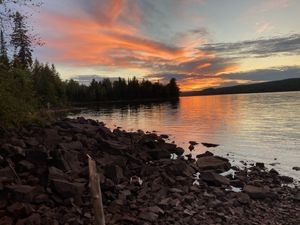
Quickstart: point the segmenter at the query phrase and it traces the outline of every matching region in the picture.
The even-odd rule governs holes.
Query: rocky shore
[[[68,225],[93,224],[93,212],[89,187],[88,154],[95,160],[100,177],[106,223],[111,224],[131,225],[170,224],[229,224],[233,225],[252,224],[268,224],[272,225],[283,224],[300,225],[300,191],[297,187],[293,188],[283,184],[294,182],[292,178],[280,175],[273,169],[268,172],[263,163],[259,163],[249,168],[240,169],[233,167],[227,159],[216,156],[209,152],[199,155],[194,159],[189,155],[184,155],[184,150],[174,144],[167,143],[164,136],[159,136],[153,133],[135,132],[126,132],[119,129],[110,130],[101,123],[83,118],[62,120],[43,126],[25,126],[18,130],[0,130],[0,225],[9,225],[13,224],[22,225]]]

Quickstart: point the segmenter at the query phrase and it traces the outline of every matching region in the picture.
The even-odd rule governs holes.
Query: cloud
[[[199,90],[211,87],[221,87],[230,86],[238,84],[251,83],[269,81],[281,80],[291,78],[300,78],[300,69],[299,65],[294,67],[285,67],[255,70],[244,72],[238,72],[224,73],[218,76],[200,76],[197,74],[173,73],[163,73],[151,74],[146,77],[149,79],[155,80],[158,79],[164,82],[168,82],[171,78],[175,78],[180,84],[182,91]]]
[[[206,44],[201,47],[200,50],[229,57],[267,57],[275,55],[296,55],[300,54],[300,34],[292,34],[292,35],[281,37],[275,37],[267,39],[261,39],[244,41],[240,42],[230,43],[222,43]]]
[[[42,38],[47,43],[44,52],[47,61],[51,61],[69,68],[74,68],[74,75],[77,68],[82,69],[79,74],[84,74],[87,67],[87,74],[94,74],[94,71],[100,71],[106,74],[114,71],[113,77],[118,72],[123,77],[132,72],[136,75],[144,76],[150,79],[158,79],[166,81],[173,77],[177,78],[183,90],[191,90],[220,85],[224,86],[235,83],[252,82],[255,76],[260,79],[253,71],[252,77],[248,74],[237,73],[242,58],[257,57],[265,57],[283,55],[300,55],[300,34],[229,43],[208,43],[211,38],[209,30],[202,24],[193,24],[184,16],[195,16],[186,12],[182,8],[186,9],[206,2],[201,0],[168,0],[164,1],[142,0],[92,0],[88,1],[82,0],[65,0],[61,9],[54,6],[42,11],[40,21],[43,26]],[[289,3],[284,0],[268,0],[261,9],[268,10],[273,7],[273,2],[277,8]],[[272,24],[265,22],[257,25],[257,32],[261,34],[272,29]],[[89,82],[92,78],[101,79],[97,75],[76,77],[83,82]],[[72,6],[72,11],[67,10]]]
[[[281,80],[291,78],[300,78],[300,67],[296,66],[294,67],[285,67],[275,68],[265,69],[255,70],[244,72],[229,73],[223,74],[220,77],[227,79],[232,79],[232,80],[236,79],[241,80],[262,81],[270,81]]]

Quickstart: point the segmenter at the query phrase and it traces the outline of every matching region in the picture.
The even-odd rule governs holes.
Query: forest
[[[42,109],[68,106],[77,103],[96,102],[100,101],[144,99],[167,99],[179,97],[179,89],[174,78],[168,84],[164,84],[157,82],[151,82],[147,80],[140,81],[135,77],[128,79],[120,78],[117,80],[104,79],[101,81],[92,80],[89,86],[84,85],[72,79],[68,80],[62,80],[54,65],[46,63],[42,63],[37,60],[33,60],[33,40],[26,22],[26,17],[18,12],[14,12],[9,17],[13,25],[11,29],[1,29],[0,44],[0,126],[17,126],[22,123],[36,119]],[[12,31],[8,34],[8,30]]]

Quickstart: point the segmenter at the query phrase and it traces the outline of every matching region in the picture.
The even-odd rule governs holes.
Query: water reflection
[[[119,126],[127,130],[134,130],[141,129],[147,131],[151,131],[155,130],[161,133],[171,135],[171,140],[175,140],[177,144],[187,149],[188,145],[188,141],[193,140],[199,142],[207,142],[221,144],[215,151],[218,154],[224,155],[228,153],[232,156],[233,160],[247,160],[262,161],[268,163],[274,163],[274,158],[278,158],[275,168],[300,179],[299,172],[292,171],[292,166],[299,166],[300,158],[300,100],[300,92],[291,92],[289,93],[274,93],[239,95],[210,96],[200,97],[185,97],[176,102],[163,102],[139,104],[114,104],[98,105],[89,110],[82,112],[75,116],[82,116],[103,121],[111,128]],[[199,144],[196,149],[195,154],[208,150]]]

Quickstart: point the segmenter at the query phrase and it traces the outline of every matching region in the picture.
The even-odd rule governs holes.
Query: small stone
[[[213,147],[214,148],[220,146],[217,144],[215,144],[202,142],[201,144],[206,147],[208,148],[212,148]]]
[[[27,185],[11,185],[7,186],[7,188],[12,194],[14,198],[18,201],[25,202],[31,202],[33,199],[34,195],[36,195],[36,187],[31,186]]]
[[[194,141],[189,141],[189,144],[192,145],[198,145],[198,143]]]
[[[246,185],[244,188],[244,192],[248,194],[251,198],[256,199],[263,199],[267,197],[268,197],[268,191],[261,187],[250,185]]]
[[[159,217],[159,215],[155,213],[151,212],[141,212],[138,217],[141,219],[151,222],[155,222]]]

